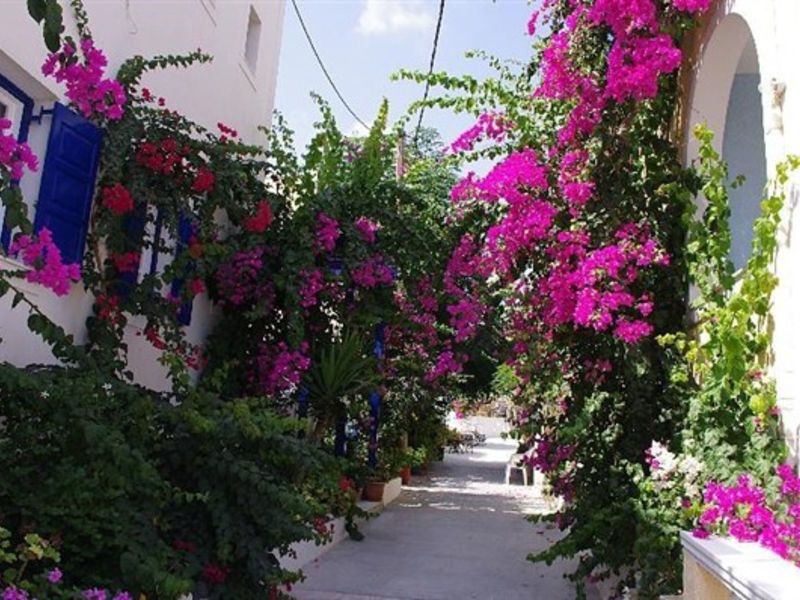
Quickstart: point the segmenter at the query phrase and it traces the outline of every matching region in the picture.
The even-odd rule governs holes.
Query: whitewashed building
[[[800,36],[796,33],[800,22],[800,2],[796,0],[717,0],[688,49],[689,60],[685,117],[686,161],[697,157],[697,143],[692,134],[693,125],[705,122],[715,134],[715,144],[730,167],[731,176],[746,175],[746,185],[731,192],[732,258],[736,269],[745,265],[753,235],[752,222],[758,214],[763,186],[774,176],[776,166],[790,154],[800,154]],[[796,176],[783,215],[776,269],[780,284],[773,298],[774,369],[780,406],[793,455],[797,456],[800,428],[800,262],[800,217],[797,213],[798,185]]]
[[[109,61],[108,73],[112,75],[124,60],[135,55],[184,54],[200,49],[214,56],[214,62],[179,70],[171,69],[146,74],[143,82],[154,94],[165,98],[168,106],[213,131],[219,121],[238,130],[245,142],[259,142],[258,126],[271,124],[285,7],[284,0],[84,0],[96,46],[104,51]],[[25,176],[20,185],[33,221],[44,208],[48,170],[47,154],[58,132],[53,128],[54,116],[46,113],[57,103],[65,103],[61,86],[40,72],[47,53],[40,28],[28,14],[25,0],[3,2],[0,33],[0,116],[11,120],[18,139],[27,141],[41,161],[39,171]],[[27,311],[23,304],[12,310],[9,297],[0,302],[0,360],[20,365],[53,362],[49,349],[26,329]],[[59,298],[44,288],[22,282],[24,288],[45,313],[80,341],[85,338],[84,322],[90,311],[92,300],[77,283],[67,297]],[[137,334],[137,323],[129,325],[130,362],[139,382],[158,389],[167,385],[156,352]],[[211,325],[210,305],[197,298],[188,335],[193,342],[201,341]],[[66,34],[78,37],[75,22],[68,2],[63,1]],[[0,257],[0,268],[20,268],[6,258]]]

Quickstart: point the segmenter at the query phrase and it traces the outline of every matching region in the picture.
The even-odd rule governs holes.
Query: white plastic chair
[[[509,459],[505,468],[505,484],[510,485],[511,470],[520,470],[522,473],[524,486],[528,486],[528,475],[530,471],[531,484],[535,483],[534,473],[533,469],[526,460],[533,456],[534,449],[531,449],[526,452],[521,454],[513,454]]]

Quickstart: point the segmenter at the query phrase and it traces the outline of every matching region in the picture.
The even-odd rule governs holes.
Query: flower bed
[[[704,495],[705,507],[699,521],[699,527],[693,532],[695,537],[706,539],[712,534],[727,535],[741,542],[756,542],[780,557],[800,564],[800,480],[789,465],[781,465],[775,470],[780,482],[777,490],[760,486],[748,475],[740,476],[735,485],[708,484]]]
[[[682,535],[684,555],[684,577],[682,600],[731,600],[735,598],[745,598],[759,600],[793,600],[798,597],[800,586],[800,571],[771,552],[753,543],[740,542],[732,538],[710,537],[706,539],[699,539],[685,531]]]

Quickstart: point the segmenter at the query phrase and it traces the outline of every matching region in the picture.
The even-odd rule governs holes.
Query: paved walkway
[[[574,587],[561,577],[567,565],[557,563],[550,567],[525,561],[526,554],[546,548],[559,534],[547,526],[529,524],[523,519],[526,514],[547,510],[547,502],[531,487],[525,488],[517,481],[506,487],[503,482],[505,464],[516,445],[498,437],[503,423],[498,419],[476,419],[477,426],[491,437],[471,454],[447,454],[444,462],[435,464],[428,477],[414,477],[399,499],[376,518],[362,527],[366,537],[362,542],[345,541],[304,569],[309,579],[292,591],[299,600],[533,600],[571,600],[574,596]]]

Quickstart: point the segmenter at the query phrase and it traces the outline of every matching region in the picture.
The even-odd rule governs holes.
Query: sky
[[[421,99],[425,87],[411,82],[391,82],[390,75],[402,68],[428,71],[440,0],[297,0],[298,6],[321,57],[341,93],[359,117],[368,124],[372,122],[383,98],[387,98],[390,106],[390,122],[396,121],[413,101]],[[482,61],[464,58],[465,51],[480,49],[502,58],[525,60],[530,56],[531,40],[526,33],[527,23],[532,11],[526,0],[448,0],[445,6],[435,68],[453,75],[467,73],[480,77],[490,73]],[[318,118],[319,113],[309,94],[316,91],[330,103],[341,130],[349,134],[361,133],[362,129],[339,101],[323,74],[303,33],[291,2],[287,2],[275,104],[296,134],[297,147],[302,150],[311,138],[313,124]],[[426,111],[425,125],[436,127],[447,144],[474,123],[471,118],[440,111]]]

